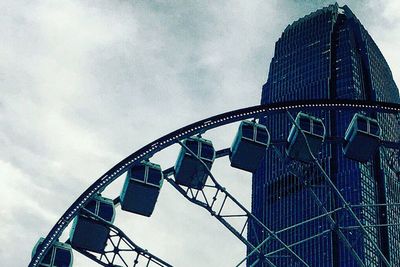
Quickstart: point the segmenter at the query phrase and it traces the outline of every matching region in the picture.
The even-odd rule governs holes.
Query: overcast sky
[[[108,1],[44,1],[0,0],[0,194],[2,198],[0,209],[0,261],[2,266],[25,266],[29,261],[32,248],[39,237],[46,234],[65,210],[91,183],[124,157],[156,138],[187,124],[226,111],[258,104],[260,100],[261,86],[266,80],[275,42],[288,23],[334,1]],[[116,223],[136,242],[176,266],[232,266],[245,256],[245,247],[206,212],[186,201],[169,184],[165,183],[153,216],[146,218],[118,211]],[[396,1],[347,1],[347,3],[377,43],[389,63],[396,82],[400,85],[400,3]],[[223,161],[216,165],[222,183],[248,207],[250,203],[250,174],[228,169],[228,163]],[[230,145],[235,126],[205,136],[212,139],[218,149]],[[172,166],[178,152],[176,148],[154,159],[165,168]],[[113,188],[104,193],[112,199],[117,196],[124,178],[122,176]],[[75,252],[75,266],[97,266]]]

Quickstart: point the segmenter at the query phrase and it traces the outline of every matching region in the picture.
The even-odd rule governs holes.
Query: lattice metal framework
[[[272,140],[271,147],[289,171],[311,194],[316,204],[322,212],[317,216],[274,232],[265,225],[249,211],[220,184],[208,168],[210,178],[203,190],[196,190],[178,185],[173,178],[174,168],[169,168],[163,172],[166,179],[178,192],[191,202],[205,209],[251,250],[248,256],[236,265],[241,265],[252,256],[257,255],[256,260],[248,263],[251,267],[261,261],[271,266],[276,266],[270,259],[274,257],[289,257],[294,265],[303,266],[309,266],[293,249],[299,244],[333,231],[337,234],[360,266],[367,266],[353,248],[352,242],[357,242],[347,238],[344,232],[354,229],[361,229],[370,242],[370,246],[376,250],[379,257],[386,266],[392,266],[381,250],[373,237],[375,229],[383,227],[399,226],[397,222],[384,225],[371,223],[365,220],[360,220],[355,211],[361,208],[365,214],[370,209],[379,208],[379,204],[350,205],[336,187],[318,160],[313,154],[313,163],[304,164],[289,159],[283,155],[278,148],[286,140]],[[198,122],[182,128],[163,137],[138,150],[116,165],[102,176],[86,190],[70,207],[50,231],[43,243],[42,249],[37,251],[28,266],[38,266],[43,257],[54,242],[77,215],[90,217],[97,223],[105,225],[111,230],[108,239],[108,245],[103,253],[92,253],[84,250],[76,249],[81,253],[102,266],[138,266],[142,263],[146,266],[173,266],[138,246],[125,234],[118,228],[83,208],[95,194],[101,192],[112,182],[126,171],[133,165],[176,143],[184,147],[193,155],[196,155],[180,141],[194,135],[204,133],[208,130],[248,118],[259,118],[274,113],[286,112],[292,121],[295,122],[288,111],[313,110],[348,110],[356,112],[360,110],[383,113],[400,114],[400,104],[346,100],[339,101],[315,100],[255,106],[218,115]],[[280,239],[279,234],[286,231],[295,231],[296,227],[325,218],[329,223],[330,227],[304,239],[296,242],[290,242]],[[383,154],[388,160],[386,166],[399,176],[399,158],[400,140],[381,142]],[[264,235],[252,243],[246,237],[245,233],[247,228],[254,224],[263,229]],[[355,225],[341,227],[334,215],[340,212],[346,212],[354,219]],[[334,195],[342,204],[340,208],[331,209],[325,199],[321,198],[321,189],[324,193]],[[309,179],[307,173],[316,170],[327,183],[322,184]],[[343,142],[342,137],[330,137],[325,141],[338,145]],[[229,155],[229,148],[217,151],[217,159]],[[388,210],[395,212],[400,203],[387,203]],[[227,202],[236,207],[237,212],[231,213],[226,211]],[[242,219],[240,225],[235,224],[231,220]],[[277,248],[272,251],[265,250],[267,246]],[[114,202],[118,203],[120,199],[116,198]],[[364,166],[368,170],[368,163]]]

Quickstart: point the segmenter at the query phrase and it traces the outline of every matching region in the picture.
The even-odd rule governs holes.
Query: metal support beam
[[[173,179],[166,175],[165,179],[182,195],[188,200],[193,203],[205,209],[214,217],[221,223],[232,233],[249,248],[254,250],[256,247],[246,239],[243,235],[243,231],[239,231],[228,222],[226,218],[231,218],[235,215],[227,217],[221,216],[221,208],[223,208],[223,204],[219,211],[214,210],[212,206],[209,205],[205,202],[203,202],[197,199],[195,194],[190,195],[188,190],[184,189],[176,183]],[[220,193],[224,194],[228,192],[222,190],[215,187],[216,195]],[[243,214],[239,214],[235,217],[249,216],[245,213]],[[277,267],[271,262],[267,262],[270,266]],[[257,248],[257,254],[262,254]],[[248,218],[245,225],[249,224]]]
[[[321,165],[318,160],[313,154],[307,139],[304,133],[296,122],[293,117],[288,110],[287,113],[291,121],[300,132],[301,132],[307,146],[308,151],[310,154],[315,164],[321,172],[325,179],[332,188],[335,193],[342,203],[343,203],[344,207],[350,214],[356,222],[360,227],[360,228],[364,234],[365,237],[369,240],[376,250],[380,256],[386,266],[390,267],[392,266],[386,258],[383,253],[378,246],[372,239],[369,235],[361,222],[355,213],[352,209],[351,206],[345,199],[336,186],[332,181]]]
[[[227,192],[225,188],[220,185],[215,178],[208,167],[201,158],[200,158],[184,144],[180,140],[178,142],[181,146],[201,163],[207,171],[212,181],[219,190],[225,194],[225,198],[228,198],[235,204],[248,216],[248,220],[250,220],[255,223],[266,231],[270,235],[272,239],[274,239],[279,243],[295,258],[305,266],[310,266],[300,257],[285,243],[271,230],[266,226],[256,217],[249,211],[237,200],[229,193]],[[270,264],[273,263],[266,259]]]
[[[289,172],[298,177],[302,182],[310,193],[318,207],[323,210],[323,214],[319,216],[317,216],[317,218],[321,216],[323,217],[327,217],[327,218],[331,224],[331,229],[335,231],[340,239],[341,240],[357,262],[359,266],[364,267],[365,267],[365,265],[362,260],[352,246],[350,242],[339,228],[336,221],[332,218],[332,214],[336,212],[334,212],[328,211],[312,188],[307,182],[306,178],[305,178],[303,173],[296,173],[288,168]],[[286,162],[285,158],[282,156],[278,149],[274,146],[274,150],[278,157],[285,162]],[[307,220],[300,223],[301,225],[310,220]],[[343,208],[339,208],[340,211]]]

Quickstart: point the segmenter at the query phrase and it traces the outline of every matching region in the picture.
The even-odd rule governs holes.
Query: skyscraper
[[[347,6],[340,7],[336,4],[316,11],[294,22],[286,28],[276,43],[274,56],[271,62],[267,81],[262,90],[261,104],[312,99],[347,99],[370,100],[400,103],[399,92],[392,77],[390,69],[378,47],[361,23]],[[289,166],[278,155],[274,149],[268,149],[265,159],[253,176],[252,212],[271,229],[277,232],[279,237],[288,244],[296,244],[291,248],[311,266],[357,266],[357,257],[367,266],[379,266],[381,259],[372,243],[376,243],[388,260],[395,266],[400,266],[400,227],[366,227],[368,236],[357,227],[354,219],[344,210],[333,212],[329,218],[325,216],[286,230],[289,227],[336,209],[342,206],[314,165],[294,162]],[[371,225],[400,223],[400,208],[393,206],[386,207],[379,204],[400,202],[400,184],[398,175],[393,170],[393,166],[399,169],[399,160],[395,158],[392,150],[381,147],[378,153],[368,163],[360,163],[343,156],[341,145],[328,143],[323,145],[320,153],[317,157],[328,174],[346,200],[350,204],[362,223]],[[328,135],[342,138],[355,112],[305,111],[309,114],[321,118],[324,122]],[[275,114],[267,117],[262,121],[270,131],[272,140],[286,140],[292,123],[286,114]],[[382,139],[399,142],[400,128],[399,116],[369,113],[367,115],[376,118],[380,124]],[[265,253],[270,253],[269,259],[278,266],[291,266],[292,260],[280,251],[274,253],[280,246],[270,241],[263,249]],[[248,236],[251,241],[262,240],[265,236],[261,229],[250,227]],[[277,145],[276,149],[283,154],[285,147]],[[250,265],[254,257],[247,261]],[[256,266],[265,266],[262,262]]]

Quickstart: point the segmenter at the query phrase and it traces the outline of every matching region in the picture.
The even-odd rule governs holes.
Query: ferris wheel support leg
[[[351,206],[345,199],[336,186],[325,171],[321,165],[318,160],[313,154],[311,148],[309,144],[306,136],[292,116],[289,111],[286,111],[289,118],[293,124],[301,133],[304,139],[307,146],[308,151],[310,154],[314,162],[322,174],[337,196],[341,201],[343,203],[344,207],[350,214],[356,222],[360,227],[366,238],[371,242],[378,253],[382,259],[386,266],[390,267],[392,266],[386,258],[383,253],[378,246],[372,239],[355,213],[351,207]]]

